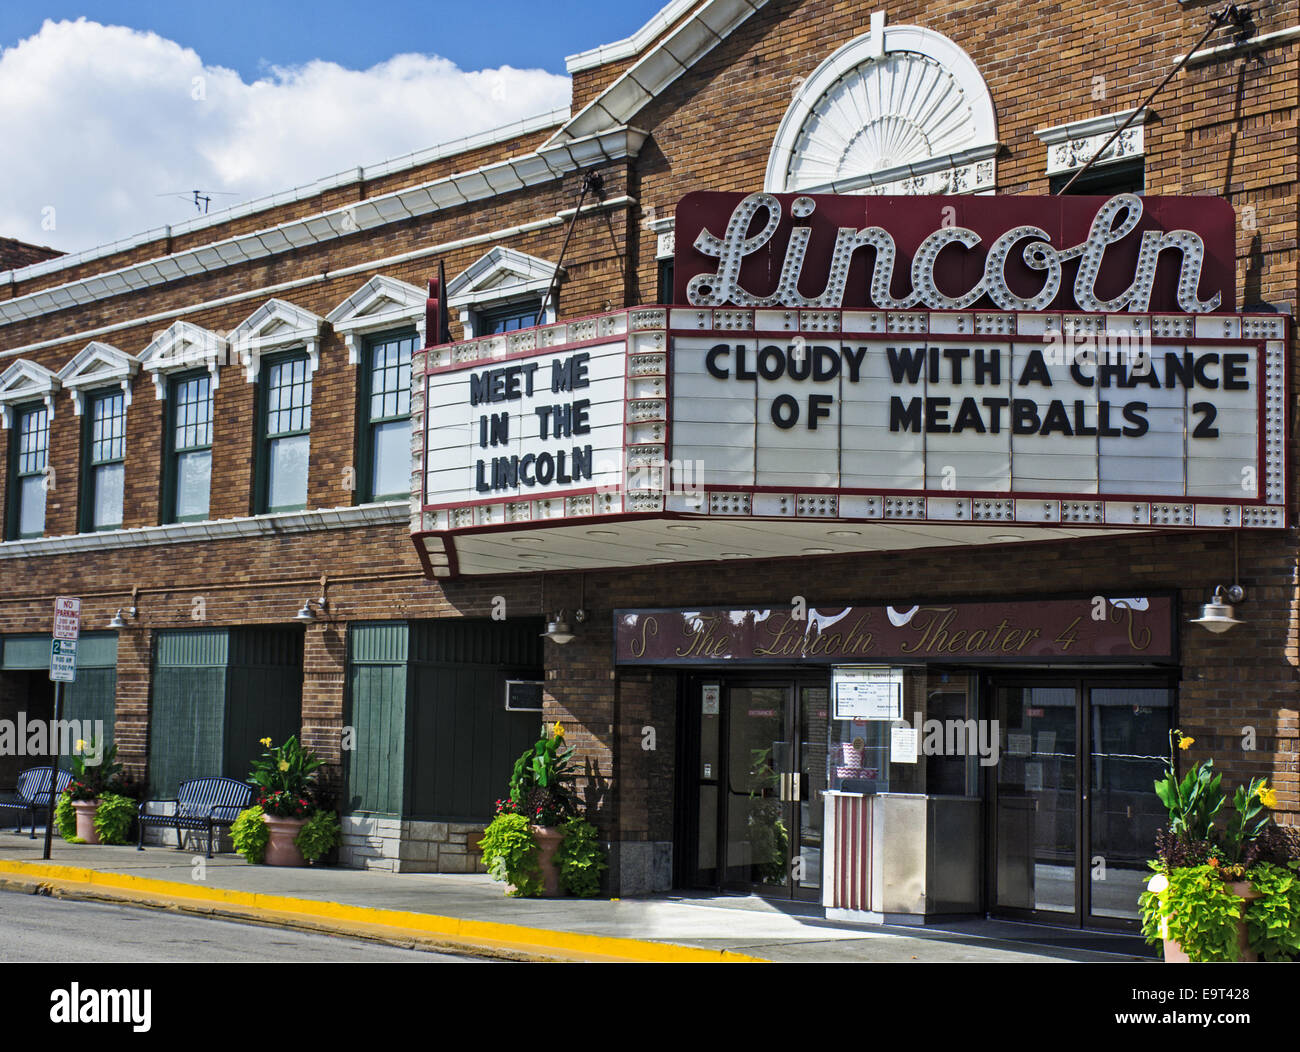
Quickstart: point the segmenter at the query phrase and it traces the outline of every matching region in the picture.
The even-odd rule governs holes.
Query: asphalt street
[[[0,892],[0,960],[12,963],[180,963],[203,962],[232,963],[485,963],[481,958],[404,949],[358,940],[186,915],[162,910],[65,900],[36,895]]]

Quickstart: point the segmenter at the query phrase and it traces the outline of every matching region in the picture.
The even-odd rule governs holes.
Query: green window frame
[[[10,477],[8,507],[5,536],[7,540],[28,539],[43,536],[45,527],[46,485],[49,445],[49,417],[47,408],[42,402],[18,407],[14,411],[14,426],[10,434]]]
[[[358,498],[361,503],[408,498],[410,494],[411,459],[410,434],[411,358],[416,349],[417,335],[413,330],[371,336],[364,343],[360,397]]]
[[[123,523],[125,471],[126,405],[125,393],[118,387],[88,394],[83,416],[82,456],[81,533],[120,529]]]
[[[475,336],[479,336],[510,332],[543,324],[541,316],[541,299],[538,297],[477,311],[476,316]]]
[[[309,358],[305,351],[293,351],[264,358],[261,366],[257,452],[258,494],[257,513],[272,513],[301,510],[307,507],[312,397],[312,377]]]
[[[1137,157],[1125,161],[1096,166],[1090,169],[1071,186],[1068,192],[1068,196],[1081,195],[1112,196],[1124,193],[1144,194],[1145,170],[1144,157]],[[1049,192],[1055,196],[1068,184],[1075,172],[1065,171],[1049,178]]]
[[[204,521],[210,517],[212,454],[212,376],[205,369],[170,377],[164,439],[164,521],[170,523]]]

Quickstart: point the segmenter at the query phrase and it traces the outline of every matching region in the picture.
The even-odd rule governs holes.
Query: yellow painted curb
[[[761,959],[725,950],[715,950],[613,936],[592,935],[497,922],[479,921],[439,915],[393,910],[194,885],[52,863],[0,860],[0,873],[129,892],[143,901],[162,900],[163,905],[207,904],[251,911],[256,918],[267,922],[297,918],[330,922],[349,929],[384,928],[470,947],[476,946],[520,954],[559,954],[570,959],[657,963],[764,963]]]

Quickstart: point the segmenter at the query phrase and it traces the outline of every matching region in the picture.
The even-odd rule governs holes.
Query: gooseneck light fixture
[[[575,635],[565,617],[565,612],[561,609],[554,618],[547,617],[546,630],[540,636],[559,645],[566,644],[574,639]],[[581,624],[585,622],[587,616],[583,604],[585,597],[585,576],[581,578],[581,597],[579,606],[574,612],[574,623]],[[544,588],[545,579],[543,575],[542,586],[542,608],[545,613]]]
[[[1234,604],[1240,603],[1245,597],[1245,591],[1239,583],[1238,546],[1238,535],[1233,532],[1233,584],[1229,586],[1216,585],[1210,601],[1202,605],[1201,617],[1192,619],[1192,623],[1200,625],[1215,634],[1221,634],[1244,622],[1235,617]]]
[[[119,608],[107,626],[111,629],[119,631],[129,627],[128,621],[135,621],[138,616],[138,587],[132,587],[130,606],[125,608]]]
[[[316,614],[312,608],[316,606],[322,614],[329,614],[329,603],[327,597],[327,576],[323,575],[320,583],[321,593],[318,599],[307,598],[303,600],[303,604],[295,616],[295,620],[304,624],[315,622]]]

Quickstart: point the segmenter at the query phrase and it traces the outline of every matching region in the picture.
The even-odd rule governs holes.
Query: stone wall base
[[[608,895],[620,897],[649,894],[670,890],[672,886],[673,868],[673,846],[671,842],[617,841],[605,844],[609,854]]]
[[[341,819],[343,837],[339,852],[339,864],[351,868],[403,873],[425,872],[440,873],[485,873],[477,845],[483,834],[484,825],[480,823],[428,822],[369,815],[346,815]]]

